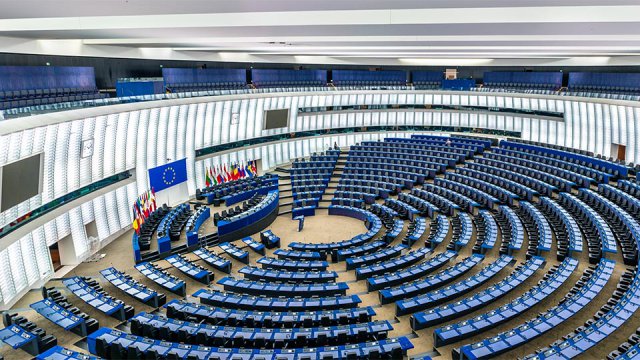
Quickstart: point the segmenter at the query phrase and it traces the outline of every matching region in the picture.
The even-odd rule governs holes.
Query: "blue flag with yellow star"
[[[186,159],[183,159],[163,165],[148,170],[150,186],[152,188],[157,192],[187,181]]]

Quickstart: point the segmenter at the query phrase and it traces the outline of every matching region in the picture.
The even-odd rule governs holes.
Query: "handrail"
[[[133,176],[129,170],[113,175],[88,185],[66,194],[22,215],[0,229],[0,239],[17,229],[25,225],[33,220],[46,214],[70,202],[106,187],[127,179]]]

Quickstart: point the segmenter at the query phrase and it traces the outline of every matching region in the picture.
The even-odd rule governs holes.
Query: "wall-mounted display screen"
[[[265,110],[265,123],[264,130],[268,130],[273,129],[287,127],[289,118],[289,109],[276,109],[274,110]]]
[[[42,176],[41,172],[42,166],[42,154],[38,154],[0,167],[1,177],[1,190],[0,211],[4,211],[33,197],[39,194],[41,190],[41,182]]]

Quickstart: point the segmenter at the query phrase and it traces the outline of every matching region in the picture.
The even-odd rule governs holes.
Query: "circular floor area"
[[[328,243],[341,241],[350,239],[358,234],[365,233],[367,230],[363,221],[343,216],[333,215],[329,216],[326,210],[316,210],[317,216],[306,216],[304,222],[304,229],[298,233],[298,221],[291,218],[291,214],[285,214],[277,217],[269,228],[281,238],[283,248],[291,242],[318,243]]]

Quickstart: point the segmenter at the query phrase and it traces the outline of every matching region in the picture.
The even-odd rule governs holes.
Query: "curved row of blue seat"
[[[274,174],[266,174],[261,176],[250,178],[245,178],[238,180],[223,183],[197,190],[197,195],[207,198],[209,203],[213,203],[213,199],[222,199],[225,197],[238,197],[239,200],[233,202],[228,205],[247,199],[253,196],[258,187],[270,187],[278,184],[278,176]],[[241,194],[245,194],[246,198],[242,198]]]
[[[411,222],[415,216],[422,212],[411,205],[399,200],[389,198],[384,200],[384,205],[394,210],[398,213],[398,216],[402,218],[406,218]]]
[[[422,198],[417,196],[410,193],[398,193],[398,201],[407,204],[416,210],[420,215],[432,218],[440,211],[439,207]]]
[[[576,314],[593,300],[602,290],[610,278],[615,267],[615,262],[611,260],[601,259],[597,267],[586,270],[582,278],[557,305],[518,326],[494,336],[472,344],[463,345],[458,351],[463,359],[480,359],[495,356],[523,345],[549,331],[553,330],[567,320]]]
[[[101,358],[83,353],[71,350],[60,346],[55,346],[40,354],[35,357],[36,360],[100,360]]]
[[[425,248],[420,248],[420,249],[406,253],[398,258],[359,268],[356,271],[356,279],[360,280],[364,279],[385,273],[398,270],[411,265],[423,259],[432,250]]]
[[[263,269],[272,269],[294,271],[325,271],[329,264],[325,261],[300,261],[281,259],[277,259],[269,257],[263,257],[259,259],[258,258],[257,263],[262,265]]]
[[[622,275],[617,289],[607,303],[603,305],[595,316],[573,332],[564,336],[562,341],[557,341],[547,348],[542,349],[533,354],[528,355],[523,359],[570,359],[578,356],[599,343],[620,328],[632,318],[640,306],[640,274],[635,269]]]
[[[334,198],[338,198],[357,199],[362,201],[367,204],[372,204],[375,200],[377,196],[376,193],[371,192],[355,191],[338,190],[334,192]]]
[[[167,341],[178,341],[182,343],[217,347],[224,346],[255,348],[269,348],[306,347],[324,346],[329,344],[340,345],[386,339],[389,331],[394,330],[389,322],[385,320],[365,323],[311,328],[278,328],[280,329],[220,326],[177,320],[158,315],[149,314],[141,312],[130,320],[131,334]]]
[[[468,158],[476,154],[477,146],[466,145],[462,144],[453,144],[447,145],[445,141],[437,143],[429,141],[418,139],[396,138],[384,138],[385,144],[392,143],[399,144],[405,147],[409,147],[417,149],[434,150],[438,150],[452,153],[463,154]]]
[[[379,291],[379,299],[382,304],[388,304],[403,299],[420,295],[447,284],[463,275],[484,259],[484,255],[474,254],[451,266],[435,274],[427,276],[419,280],[411,282],[405,282],[398,286],[392,288],[384,289]]]
[[[473,150],[468,150],[460,149],[448,146],[420,144],[405,142],[386,141],[390,139],[385,139],[386,142],[362,141],[360,147],[356,147],[356,149],[365,150],[369,150],[373,149],[392,152],[396,151],[404,153],[415,154],[429,154],[429,151],[436,153],[442,153],[456,156],[461,161],[465,160],[473,155]],[[396,139],[399,140],[406,140],[404,139]]]
[[[496,154],[486,153],[483,158],[475,158],[474,162],[484,165],[508,171],[514,174],[518,174],[522,176],[530,178],[540,183],[547,184],[545,191],[540,191],[541,193],[545,193],[550,197],[552,190],[566,191],[570,191],[576,184],[563,178],[525,166],[517,165],[511,162],[509,158],[501,156]]]
[[[351,163],[343,168],[343,176],[355,176],[367,180],[383,179],[383,181],[388,181],[396,184],[406,189],[411,189],[416,183],[421,184],[424,182],[425,176],[418,173],[404,171],[402,167],[398,166],[393,169],[381,168],[376,169],[367,167],[361,167]]]
[[[217,221],[218,236],[224,236],[244,228],[267,216],[276,210],[279,200],[279,190],[274,190],[264,195],[260,195],[253,198],[250,202],[249,208],[234,215]]]
[[[162,219],[157,228],[157,248],[159,253],[167,253],[172,249],[171,241],[176,241],[179,239],[182,228],[186,223],[191,212],[189,204],[181,204],[171,209]]]
[[[135,268],[146,277],[160,286],[168,290],[181,296],[186,296],[186,283],[182,280],[174,276],[159,268],[154,264],[147,262],[135,264]]]
[[[378,178],[360,174],[350,174],[349,177],[341,177],[338,185],[350,186],[354,186],[375,189],[379,192],[377,196],[384,197],[384,194],[395,194],[402,190],[403,186],[404,186],[402,182],[397,183],[394,181],[389,181],[388,177],[376,177]],[[384,192],[380,192],[380,191],[384,190]]]
[[[331,173],[333,170],[333,166],[319,165],[314,165],[314,166],[302,168],[296,168],[294,167],[289,170],[292,175],[299,175],[303,174],[308,175],[314,174],[315,175],[325,175]],[[324,178],[324,176],[321,177]]]
[[[427,228],[426,219],[422,217],[418,216],[408,225],[407,233],[401,242],[406,245],[411,246],[419,240],[424,234]]]
[[[271,282],[290,283],[310,283],[333,282],[337,279],[338,275],[335,271],[285,271],[265,269],[250,266],[246,266],[238,270],[238,273],[242,274],[247,279]]]
[[[229,273],[231,272],[232,265],[231,261],[220,256],[216,254],[205,248],[200,248],[193,251],[193,255],[194,254],[211,266],[217,270],[222,272]]]
[[[377,186],[389,191],[390,194],[396,194],[404,188],[413,186],[414,182],[410,179],[404,179],[391,176],[382,172],[364,173],[364,171],[359,172],[353,171],[343,170],[343,180],[345,175],[348,175],[349,180],[340,181],[343,183],[350,181],[368,186]]]
[[[406,159],[400,159],[396,156],[385,156],[380,153],[371,152],[373,154],[366,156],[357,156],[350,153],[347,159],[347,163],[365,164],[372,166],[382,166],[382,168],[398,166],[403,166],[412,171],[413,172],[425,175],[433,175],[436,173],[441,173],[445,171],[447,167],[447,163],[443,162],[438,162],[426,160],[419,160],[414,157]]]
[[[541,282],[507,304],[469,319],[434,330],[434,340],[435,346],[443,346],[472,336],[487,330],[512,319],[528,310],[539,303],[561,287],[568,279],[578,265],[578,261],[568,256],[562,263],[552,268]],[[454,358],[459,358],[459,350],[453,349]]]
[[[475,138],[472,138],[453,136],[429,135],[421,134],[416,134],[411,136],[411,138],[420,139],[430,139],[442,141],[443,140],[449,140],[456,145],[457,143],[473,145],[479,145],[483,147],[481,148],[488,149],[492,145],[492,141],[487,139],[487,140]]]
[[[539,162],[544,164],[556,167],[584,176],[591,178],[594,182],[603,183],[608,183],[612,176],[605,172],[594,169],[578,164],[568,162],[554,158],[549,157],[536,154],[519,151],[518,150],[508,149],[506,147],[503,147],[495,149],[496,153],[522,158],[528,160]]]
[[[452,218],[453,230],[451,244],[453,244],[452,248],[458,251],[462,248],[468,245],[472,238],[473,232],[473,221],[471,215],[461,212],[456,216]]]
[[[632,182],[627,180],[618,180],[617,186],[622,190],[636,197],[640,197],[640,184],[636,183],[639,181],[637,176],[636,178],[636,182]]]
[[[103,292],[98,290],[83,278],[77,276],[63,280],[63,284],[75,295],[89,305],[98,310],[121,321],[126,320],[128,314],[125,310],[125,304],[121,300],[114,298]]]
[[[192,303],[182,300],[173,300],[165,305],[167,317],[183,320],[194,318],[201,322],[212,324],[221,325],[274,328],[289,328],[326,326],[351,324],[369,322],[376,313],[372,307],[351,308],[331,310],[307,311],[262,311],[244,310],[213,307],[205,304]]]
[[[482,198],[486,199],[492,197],[495,199],[491,199],[492,203],[506,203],[513,206],[513,200],[520,199],[517,195],[506,189],[492,184],[475,177],[462,175],[461,173],[445,173],[445,179],[462,184],[466,187],[470,188],[477,193],[480,193]],[[486,206],[490,208],[493,206]]]
[[[330,172],[318,178],[301,180],[302,181],[295,181],[300,178],[292,176],[291,185],[292,190],[294,193],[313,192],[322,192],[326,189],[326,184],[330,179]]]
[[[314,348],[297,348],[266,350],[262,349],[217,348],[168,342],[128,334],[121,331],[107,328],[102,328],[92,334],[87,340],[90,352],[99,356],[111,357],[112,354],[120,358],[130,357],[132,358],[152,356],[148,353],[153,353],[157,357],[162,358],[173,356],[183,359],[218,359],[222,360],[233,359],[251,359],[258,358],[266,360],[291,360],[298,359],[302,360],[327,359],[340,359],[368,357],[379,358],[380,356],[401,357],[414,345],[405,337],[348,345],[333,346]]]
[[[400,234],[403,231],[404,227],[404,221],[400,219],[394,219],[391,227],[387,228],[387,230],[383,236],[383,239],[388,243],[390,243],[394,241]]]
[[[520,165],[539,164],[534,168],[537,170],[546,171],[550,169],[557,169],[553,174],[571,181],[582,186],[587,186],[591,182],[598,182],[598,179],[604,179],[606,176],[607,182],[612,177],[608,174],[575,164],[571,164],[563,161],[548,157],[520,151],[503,147],[494,148],[494,153],[517,159],[516,162]]]
[[[430,326],[437,325],[473,312],[493,302],[509,293],[523,283],[545,264],[545,260],[540,257],[534,256],[522,264],[516,267],[512,273],[498,282],[485,289],[455,303],[442,305],[435,307],[423,312],[414,313],[411,317],[410,322],[413,330],[420,330]]]
[[[461,199],[462,196],[469,200],[464,208],[471,208],[472,210],[474,204],[480,205],[489,208],[493,208],[494,205],[501,202],[493,196],[479,190],[471,186],[450,179],[440,178],[436,178],[433,185],[450,190],[452,192],[459,195],[455,195],[457,199]]]
[[[500,146],[505,148],[518,150],[525,152],[534,153],[554,158],[589,167],[600,171],[604,171],[615,176],[619,175],[625,178],[628,174],[628,169],[626,166],[590,156],[554,149],[547,147],[538,146],[531,144],[520,143],[511,141],[501,141]]]
[[[356,156],[363,157],[376,156],[389,157],[404,160],[412,159],[432,162],[440,164],[444,164],[452,168],[460,160],[457,156],[441,151],[434,151],[426,150],[420,153],[406,152],[401,149],[396,149],[392,150],[386,149],[379,149],[375,147],[362,147],[358,145],[353,145],[349,151],[349,156]]]
[[[50,299],[44,299],[37,302],[30,304],[30,307],[36,311],[39,314],[60,327],[67,331],[71,331],[81,336],[86,336],[87,332],[87,328],[85,320],[83,317],[78,316],[62,307]],[[98,325],[96,321],[96,326]]]
[[[222,243],[217,245],[221,248],[220,249],[233,258],[248,265],[249,261],[249,253],[246,251],[241,249],[233,244],[226,242]]]
[[[595,211],[602,217],[606,217],[611,224],[610,228],[614,231],[619,244],[622,250],[623,259],[626,265],[637,265],[638,253],[637,249],[640,248],[640,224],[630,214],[608,199],[596,192],[590,189],[579,189],[579,196]]]
[[[457,255],[457,252],[447,250],[424,262],[396,272],[382,275],[374,276],[367,279],[367,285],[368,291],[374,291],[405,283],[427,275],[443,266]]]
[[[372,148],[368,148],[365,150],[361,150],[355,145],[349,152],[347,159],[351,159],[354,161],[366,161],[383,162],[390,161],[394,164],[400,164],[404,161],[413,166],[421,166],[432,167],[440,171],[444,171],[449,166],[455,165],[455,157],[449,157],[447,158],[428,153],[420,154],[414,154],[393,152]]]
[[[411,298],[397,301],[396,304],[396,316],[404,315],[429,308],[458,297],[474,289],[487,282],[513,261],[513,257],[506,255],[502,255],[501,257],[485,267],[473,276],[441,289],[434,290],[428,293]]]
[[[512,193],[520,198],[531,200],[540,193],[530,188],[515,181],[509,180],[502,176],[498,176],[488,173],[483,170],[476,170],[469,167],[455,169],[460,174],[469,177],[475,178],[485,182],[489,185],[505,189],[507,191]],[[477,166],[482,167],[483,165],[473,163],[469,163]]]
[[[209,289],[201,289],[192,295],[200,299],[200,303],[232,309],[246,309],[260,311],[314,311],[356,307],[362,301],[357,295],[334,297],[333,296],[318,298],[296,298],[260,297],[227,293]]]
[[[319,159],[306,161],[303,158],[302,160],[298,160],[293,162],[292,164],[292,168],[307,168],[324,167],[331,168],[335,166],[336,161],[330,160],[323,160]]]
[[[567,182],[573,184],[573,186],[583,186],[588,187],[593,183],[593,179],[567,170],[544,164],[535,161],[523,159],[518,157],[501,154],[497,152],[484,154],[487,158],[492,159],[499,160],[532,169],[546,174],[545,182],[549,175],[551,175],[563,179]]]
[[[477,225],[477,242],[473,249],[474,252],[483,254],[492,249],[495,245],[498,239],[498,226],[492,213],[487,210],[480,210],[476,223]]]
[[[385,214],[385,216],[391,218],[398,217],[399,213],[395,210],[385,205],[376,203],[370,206],[370,211],[374,211],[380,213]]]
[[[598,192],[615,202],[618,205],[624,207],[625,211],[637,218],[640,217],[640,200],[633,196],[628,191],[622,190],[626,187],[625,183],[631,183],[626,180],[619,180],[616,188],[608,184],[600,184],[598,187]],[[637,194],[636,196],[640,196],[640,190]]]
[[[130,296],[140,301],[153,307],[157,307],[163,305],[166,301],[166,296],[151,289],[135,280],[130,276],[112,267],[100,271],[103,277],[113,285]]]
[[[466,141],[462,138],[427,135],[416,134],[411,136],[409,139],[404,138],[385,138],[385,140],[403,143],[436,145],[453,148],[473,151],[473,154],[480,154],[487,148],[486,144],[482,144]]]
[[[372,194],[376,196],[376,198],[388,198],[390,192],[395,192],[394,185],[389,183],[389,189],[379,186],[383,184],[379,182],[366,182],[359,180],[347,180],[341,179],[337,187],[337,191],[350,192],[359,192],[367,194]]]
[[[425,246],[429,248],[434,249],[445,240],[449,232],[450,224],[447,216],[443,215],[439,215],[431,221],[430,226],[430,230],[429,237],[425,241]]]
[[[322,260],[326,260],[326,254],[314,251],[304,251],[292,250],[278,249],[272,253],[280,259],[287,260],[298,260],[305,261]]]
[[[542,252],[547,252],[551,250],[552,240],[552,234],[551,227],[548,221],[540,211],[534,206],[528,202],[522,201],[519,203],[520,207],[525,213],[529,214],[529,216],[535,224],[537,229],[538,239],[538,243],[537,247],[538,255]]]
[[[636,344],[632,346],[626,351],[615,358],[617,360],[636,360],[640,359],[640,344],[636,343]]]
[[[346,269],[351,270],[366,266],[383,261],[399,256],[403,250],[407,249],[406,245],[399,244],[395,246],[384,248],[373,253],[356,257],[351,257],[346,259]]]
[[[245,237],[241,239],[243,243],[244,243],[251,249],[258,254],[263,255],[263,257],[266,253],[265,249],[265,245],[261,243],[254,240],[250,237]]]
[[[296,200],[300,200],[304,199],[311,200],[319,201],[323,194],[323,191],[301,191],[299,192],[296,191],[292,192],[292,198]]]
[[[524,227],[520,219],[513,209],[507,206],[501,205],[499,208],[500,213],[504,214],[508,222],[509,227],[507,231],[503,231],[502,234],[503,241],[506,241],[503,239],[509,239],[507,244],[508,249],[507,253],[511,255],[513,251],[517,251],[521,249],[524,242]],[[508,233],[509,236],[507,237],[505,233]]]
[[[426,201],[432,204],[437,207],[439,213],[443,213],[450,216],[454,214],[455,210],[460,209],[459,205],[445,197],[438,194],[421,189],[415,188],[411,190],[410,194]]]
[[[335,197],[331,199],[331,205],[338,205],[354,207],[359,208],[365,208],[366,205],[364,201],[360,199],[348,198]]]
[[[447,144],[447,139],[443,138],[439,139],[431,138],[432,139],[415,137],[409,138],[384,138],[384,141],[388,143],[392,143],[417,146],[421,147],[425,146],[430,147],[439,147],[447,150],[452,149],[467,152],[469,156],[480,153],[484,150],[484,146],[476,144],[464,143],[457,141],[455,142],[450,140]]]
[[[335,257],[332,256],[332,261],[335,262],[346,260],[347,258],[351,258],[358,257],[372,253],[383,247],[388,244],[384,241],[373,241],[360,246],[356,246],[344,249],[338,250]]]
[[[204,284],[208,285],[214,278],[214,274],[210,271],[201,266],[200,266],[189,261],[181,254],[176,254],[164,259],[173,266],[183,273],[192,278]]]
[[[573,217],[562,207],[553,200],[543,196],[540,200],[540,205],[556,216],[558,221],[560,221],[563,225],[568,237],[566,246],[567,256],[573,256],[573,252],[582,252],[583,245],[582,240],[582,234],[578,225]],[[556,245],[560,247],[560,244]]]
[[[600,256],[606,256],[607,253],[616,254],[617,252],[616,240],[610,227],[600,215],[581,200],[572,194],[561,192],[558,202],[568,209],[575,216],[580,216],[589,223],[597,233],[592,235],[587,233],[585,237],[588,243],[590,261],[595,255],[593,250],[597,249],[602,253],[594,259],[596,264],[600,260]],[[587,229],[583,226],[581,231],[585,232]]]
[[[231,278],[233,277],[225,277],[216,283],[222,285],[226,291],[230,291],[235,293],[256,295],[273,296],[302,297],[325,296],[345,295],[349,287],[345,282],[333,283],[290,284],[286,283],[275,283]]]
[[[487,164],[493,162],[493,160],[481,158],[476,158],[473,163],[466,163],[465,168],[481,172],[485,174],[493,176],[515,184],[521,184],[527,192],[527,196],[522,196],[531,200],[528,196],[533,195],[542,194],[546,196],[551,196],[553,192],[558,190],[555,186],[530,176],[524,175],[519,173]]]
[[[427,135],[429,134],[415,134],[411,135],[411,139],[426,141],[430,143],[444,144],[446,145],[448,144],[452,146],[462,146],[462,147],[475,149],[477,155],[483,151],[491,146],[491,140],[484,140],[465,138],[453,136]]]
[[[198,206],[191,215],[188,219],[185,225],[185,229],[187,241],[187,246],[193,246],[197,244],[199,239],[199,233],[200,227],[204,224],[206,220],[210,218],[211,214],[210,208],[206,206]]]

